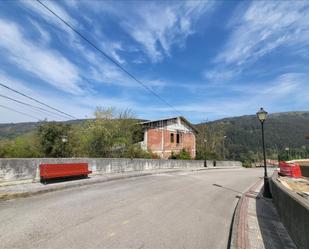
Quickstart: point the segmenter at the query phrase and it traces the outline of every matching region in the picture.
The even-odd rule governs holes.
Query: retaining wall
[[[0,159],[0,183],[23,180],[39,181],[39,165],[42,163],[66,163],[83,162],[88,163],[90,169],[92,170],[93,174],[118,173],[124,172],[152,170],[180,168],[189,168],[204,167],[204,160],[175,160],[153,159],[137,159],[115,158],[110,159],[108,158],[35,158],[27,159],[29,158],[22,159]],[[216,167],[241,167],[243,163],[236,161],[216,161]],[[207,161],[207,167],[213,167],[213,161]]]
[[[273,198],[273,201],[277,210],[282,221],[289,233],[289,234],[299,249],[308,249],[309,247],[309,201],[300,196],[292,191],[284,187],[277,179],[278,174],[276,170],[272,177],[271,182],[271,190]]]

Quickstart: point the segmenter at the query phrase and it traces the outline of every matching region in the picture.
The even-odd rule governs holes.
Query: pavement
[[[222,169],[195,171],[167,172],[139,177],[134,177],[113,181],[102,182],[90,185],[81,185],[77,187],[31,196],[27,198],[18,198],[0,202],[0,233],[1,249],[10,248],[141,248],[196,248],[223,249],[227,248],[233,214],[237,203],[240,197],[263,173],[263,169]]]
[[[288,233],[281,221],[271,199],[265,198],[262,196],[263,188],[263,180],[261,179],[248,190],[242,197],[239,202],[235,211],[232,233],[231,244],[230,249],[292,249],[297,248]]]

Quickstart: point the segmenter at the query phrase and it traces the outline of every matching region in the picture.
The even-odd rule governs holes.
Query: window
[[[171,133],[170,136],[170,142],[173,143],[174,143],[174,133]]]
[[[180,134],[178,132],[176,138],[176,143],[179,144],[180,142]]]

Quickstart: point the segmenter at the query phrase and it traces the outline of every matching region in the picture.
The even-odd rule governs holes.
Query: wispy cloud
[[[100,95],[93,93],[86,94],[82,96],[76,95],[72,95],[69,99],[62,96],[55,92],[51,92],[43,88],[33,88],[32,84],[29,83],[15,77],[10,76],[4,72],[0,70],[0,82],[5,84],[26,94],[44,102],[56,108],[79,118],[92,118],[96,106],[110,107],[114,107],[120,110],[128,108],[133,109],[131,110],[139,109],[139,104],[127,96],[110,96],[107,94],[100,93]],[[67,118],[62,118],[56,115],[56,116],[49,113],[45,113],[23,105],[13,102],[10,100],[0,97],[0,104],[4,105],[40,118],[41,120],[45,119],[52,120],[64,120]],[[36,121],[32,118],[14,113],[14,112],[0,108],[0,123],[7,122]],[[16,99],[36,106],[40,106],[39,104],[19,95],[19,94],[13,92],[0,86],[0,91],[2,95],[9,96]]]
[[[206,118],[212,120],[214,119],[255,113],[261,104],[270,112],[277,112],[281,110],[283,105],[286,111],[291,110],[302,110],[304,105],[309,103],[308,95],[309,89],[308,78],[306,74],[300,73],[286,73],[278,76],[273,79],[266,82],[261,82],[252,80],[251,82],[240,82],[237,86],[233,85],[227,86],[219,86],[216,97],[208,98],[206,95],[203,100],[193,101],[192,100],[182,104],[175,105],[175,108],[186,115],[191,117],[193,120],[200,121]],[[169,113],[171,109],[164,107],[153,107],[149,109],[154,112]]]
[[[215,2],[205,1],[165,2],[144,2],[132,3],[130,8],[125,7],[122,3],[113,2],[111,3],[99,4],[95,1],[91,1],[92,9],[97,12],[99,11],[108,13],[119,20],[121,26],[141,47],[144,52],[145,52],[152,62],[159,62],[166,56],[171,55],[171,49],[173,45],[184,46],[187,37],[195,32],[194,27],[195,22],[203,15],[213,9]]]
[[[36,1],[22,0],[21,2],[28,10],[33,12],[37,14],[42,18],[46,20],[47,22],[52,23],[58,26],[61,26],[66,29],[68,28],[60,21],[55,18],[53,14],[48,11]],[[43,1],[45,0],[41,1],[65,20],[71,24],[75,26],[79,25],[78,24],[78,21],[74,18],[61,6],[55,1]]]
[[[42,44],[47,45],[49,45],[47,44],[51,41],[51,37],[49,33],[49,32],[46,31],[38,22],[33,19],[29,19],[31,24],[33,25],[34,29],[38,32],[40,36],[40,40]]]
[[[60,52],[40,46],[33,41],[25,38],[20,27],[14,23],[0,19],[0,29],[3,37],[0,40],[0,47],[8,53],[8,58],[21,69],[29,72],[51,85],[59,89],[74,94],[80,94],[84,91],[80,88],[81,80],[77,67],[62,55]]]
[[[309,45],[309,13],[308,11],[309,3],[305,1],[253,1],[247,9],[243,13],[237,13],[232,23],[229,27],[234,29],[225,47],[222,52],[218,54],[216,61],[220,63],[233,63],[237,65],[241,65],[254,62],[261,57],[271,52],[280,47],[287,46],[297,46],[298,49]]]
[[[140,5],[140,7],[135,9],[133,14],[136,18],[129,18],[122,21],[122,25],[135,40],[142,45],[152,62],[157,62],[162,60],[165,56],[169,56],[171,53],[171,48],[173,45],[184,46],[186,38],[194,32],[193,24],[198,18],[212,7],[212,3],[204,1],[196,1],[194,2],[186,2],[172,5],[154,4]]]

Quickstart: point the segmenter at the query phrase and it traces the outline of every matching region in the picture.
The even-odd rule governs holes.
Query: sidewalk
[[[150,175],[167,173],[186,172],[194,171],[209,170],[225,169],[236,168],[234,167],[217,167],[215,168],[211,167],[207,168],[201,167],[202,168],[166,169],[152,170],[142,171],[136,172],[138,171],[127,172],[108,174],[102,174],[92,175],[88,178],[69,180],[65,180],[55,181],[51,183],[45,185],[39,182],[31,183],[16,184],[12,185],[0,186],[0,200],[6,200],[35,195],[54,191],[94,184],[110,181],[124,179],[133,177],[137,177]]]
[[[276,210],[271,199],[264,198],[262,195],[263,180],[259,180],[256,184],[249,189],[241,198],[236,208],[235,213],[231,237],[231,244],[230,248],[237,249],[287,249],[297,248],[285,228],[281,222]]]

